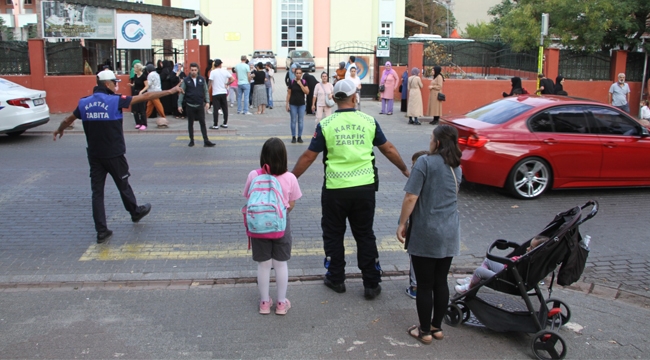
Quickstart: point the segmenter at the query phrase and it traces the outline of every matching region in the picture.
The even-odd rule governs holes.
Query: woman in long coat
[[[438,94],[442,92],[443,82],[444,84],[444,78],[441,72],[441,66],[434,66],[434,72],[433,79],[429,86],[430,93],[429,94],[428,110],[427,112],[428,116],[432,116],[433,120],[429,124],[435,125],[438,123],[439,119],[442,114],[442,102],[438,100]]]
[[[408,96],[407,115],[409,118],[408,124],[421,125],[417,118],[423,116],[423,106],[421,89],[423,88],[423,84],[419,76],[420,70],[414,66],[411,71],[411,75],[406,82],[403,82],[403,91],[408,87]]]
[[[388,60],[385,64],[385,69],[381,78],[380,85],[384,85],[384,90],[381,94],[382,108],[380,114],[392,115],[393,111],[394,98],[394,94],[395,90],[399,83],[399,77],[395,70],[392,68],[392,64]]]

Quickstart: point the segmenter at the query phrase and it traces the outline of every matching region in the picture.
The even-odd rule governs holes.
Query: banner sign
[[[114,22],[115,14],[115,10],[77,4],[68,3],[64,1],[42,1],[42,26],[44,38],[76,38],[99,39],[115,39],[115,27]]]
[[[116,14],[116,26],[115,30],[117,42],[116,45],[117,49],[151,49],[152,31],[152,18],[150,14]]]

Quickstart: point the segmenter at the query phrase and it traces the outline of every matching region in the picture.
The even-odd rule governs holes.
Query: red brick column
[[[625,73],[626,71],[627,51],[621,50],[617,50],[613,52],[611,66],[610,80],[616,83],[617,79],[617,75],[620,73]]]
[[[31,79],[29,87],[37,89],[44,89],[45,85],[44,78],[46,74],[45,61],[45,56],[44,39],[28,39],[28,47],[30,66],[30,75]]]
[[[424,44],[417,42],[413,42],[409,44],[408,51],[408,68],[411,69],[416,66],[423,74],[423,58]],[[410,70],[409,73],[410,75]]]
[[[199,64],[201,63],[199,39],[190,39],[188,40],[184,40],[184,68],[186,69],[186,73],[190,74],[189,73],[190,68],[189,64],[193,62]],[[201,73],[205,71],[205,69],[201,69]]]
[[[545,52],[545,59],[546,59],[543,71],[546,77],[554,81],[559,74],[559,67],[560,53],[559,49],[545,49],[544,54]]]

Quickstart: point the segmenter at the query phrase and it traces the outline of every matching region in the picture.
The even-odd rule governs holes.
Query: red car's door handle
[[[608,148],[615,148],[617,146],[616,143],[612,142],[607,142],[603,143],[604,146]]]
[[[552,145],[558,142],[554,139],[544,139],[543,142],[547,144]]]

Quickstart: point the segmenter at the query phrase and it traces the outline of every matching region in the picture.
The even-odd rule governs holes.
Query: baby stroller
[[[530,245],[531,239],[522,244],[500,239],[493,242],[488,248],[486,256],[490,260],[507,265],[504,269],[491,278],[483,280],[463,294],[458,294],[451,299],[445,317],[445,323],[453,327],[466,322],[474,315],[473,321],[494,331],[514,331],[534,333],[531,343],[532,352],[539,359],[563,359],[567,354],[566,343],[557,330],[569,321],[571,313],[568,305],[560,300],[551,297],[556,268],[560,265],[557,278],[557,284],[566,286],[580,279],[585,265],[589,250],[582,247],[579,225],[595,216],[598,210],[598,202],[590,201],[583,205],[558,214],[539,235],[546,236],[550,239],[526,254],[526,248]],[[553,272],[553,279],[549,285],[549,299],[544,299],[538,283]],[[514,249],[505,257],[492,254],[494,248],[501,250]],[[582,220],[582,210],[591,205],[591,212]],[[521,296],[524,304],[518,299],[500,293]],[[535,307],[532,301],[536,297],[540,307]],[[513,261],[512,256],[522,256]],[[497,292],[484,289],[485,286]],[[481,289],[485,290],[479,295]]]

